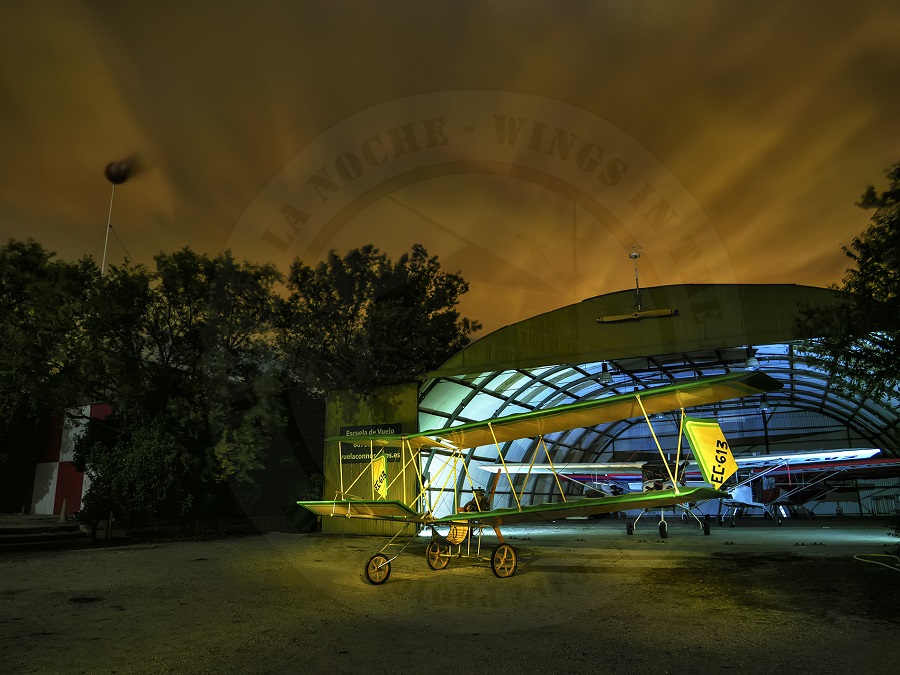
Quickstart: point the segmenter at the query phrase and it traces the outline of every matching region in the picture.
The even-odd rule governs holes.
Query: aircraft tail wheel
[[[664,521],[660,521],[659,526],[659,534],[660,538],[667,538],[667,523]]]
[[[381,585],[390,577],[390,563],[385,555],[379,553],[372,556],[367,563],[365,570],[366,579],[371,583],[375,585]]]
[[[450,559],[450,548],[435,542],[431,542],[426,549],[426,560],[430,568],[434,570],[441,570],[448,566]]]
[[[626,523],[626,534],[629,535],[633,535],[634,531],[634,524],[630,521]]]
[[[709,519],[705,519],[702,526],[704,536],[705,535],[710,535],[710,523]]]
[[[495,576],[499,578],[505,578],[510,577],[515,573],[517,566],[517,555],[515,549],[509,544],[504,543],[497,546],[494,550],[491,557],[491,567]]]

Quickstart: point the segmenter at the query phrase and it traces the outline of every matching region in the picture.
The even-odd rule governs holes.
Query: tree
[[[803,334],[816,337],[807,343],[808,353],[819,359],[826,368],[846,382],[849,387],[874,397],[894,395],[900,383],[900,162],[886,171],[889,181],[888,189],[880,193],[870,184],[856,206],[873,211],[869,227],[843,250],[854,266],[848,269],[841,285],[833,285],[834,289],[846,292],[848,301],[827,309],[809,308],[800,313],[799,327]]]
[[[273,266],[236,262],[228,251],[212,259],[186,248],[175,253],[156,255],[154,273],[141,266],[113,267],[99,286],[97,312],[87,329],[98,349],[91,377],[114,411],[106,421],[94,421],[77,447],[77,458],[91,477],[90,503],[101,512],[109,508],[132,519],[156,516],[188,518],[222,506],[229,497],[226,480],[249,481],[260,467],[273,435],[282,433],[283,417],[279,398],[282,385],[272,354],[276,301],[275,286],[282,277]]]
[[[21,492],[30,487],[29,475],[35,459],[34,452],[41,440],[39,430],[48,417],[82,402],[84,367],[89,348],[82,329],[92,310],[92,290],[100,272],[91,260],[85,259],[72,263],[56,260],[55,254],[33,241],[22,242],[11,240],[0,249],[0,510],[19,508],[31,498]]]
[[[424,247],[417,244],[395,262],[372,245],[352,250],[342,257],[332,251],[326,260],[312,268],[298,259],[292,263],[288,277],[288,296],[284,302],[279,343],[282,356],[294,381],[320,396],[330,389],[350,388],[364,393],[375,386],[409,381],[435,368],[468,343],[470,334],[481,327],[478,322],[460,316],[457,307],[460,297],[469,290],[461,275],[442,271],[437,257],[429,256]]]
[[[76,403],[81,392],[81,351],[85,346],[81,328],[91,310],[91,290],[98,276],[96,265],[87,258],[73,264],[53,259],[56,255],[32,241],[20,242],[11,240],[0,252],[0,420],[11,421],[15,410],[38,414]]]

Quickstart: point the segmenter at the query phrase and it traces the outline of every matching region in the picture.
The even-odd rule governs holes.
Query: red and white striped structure
[[[46,440],[37,460],[30,513],[38,515],[55,515],[61,513],[64,501],[68,514],[81,510],[83,497],[89,488],[90,480],[81,472],[76,469],[73,461],[75,441],[83,431],[86,419],[81,419],[74,422],[60,419],[48,429]],[[111,413],[111,407],[107,404],[93,404],[82,409],[83,418],[103,419]]]

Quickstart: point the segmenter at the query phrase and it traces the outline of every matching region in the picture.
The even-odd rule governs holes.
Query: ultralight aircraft
[[[368,560],[365,569],[366,580],[377,585],[389,579],[391,564],[415,538],[411,537],[396,555],[390,556],[385,551],[409,528],[431,527],[432,537],[426,549],[426,560],[431,569],[443,569],[449,564],[454,546],[460,547],[467,538],[471,549],[471,528],[492,527],[499,541],[489,557],[494,576],[506,578],[515,574],[518,558],[516,550],[504,539],[499,527],[504,525],[640,509],[654,509],[729,497],[721,488],[738,467],[716,420],[687,418],[684,410],[729,399],[765,394],[781,388],[782,384],[764,373],[755,371],[709,377],[545,409],[416,433],[365,436],[371,456],[367,469],[346,487],[341,472],[340,489],[333,500],[296,502],[319,516],[372,519],[397,522],[405,526],[382,549]],[[641,416],[647,421],[669,478],[657,489],[604,496],[567,499],[543,436],[548,434]],[[426,499],[438,477],[424,478],[419,459],[422,448],[439,448],[461,466],[475,499],[450,514],[437,516]],[[527,438],[538,439],[530,464],[537,464],[542,449],[547,461],[541,458],[542,470],[552,474],[560,493],[560,501],[523,504],[524,486],[517,492],[500,443]],[[671,468],[681,465],[681,437],[674,464],[667,459],[652,426],[651,415],[680,409],[682,425],[706,485],[686,486]],[[463,451],[486,445],[495,445],[498,457],[491,485],[485,491],[474,484]],[[420,490],[408,500],[387,499],[389,487],[407,471],[415,471]],[[501,508],[490,507],[501,476],[509,483],[510,506]],[[401,468],[389,481],[385,447],[401,447]],[[351,493],[364,475],[372,479],[361,488],[370,494],[365,496]],[[664,538],[668,529],[662,516],[658,530]],[[438,493],[442,494],[451,477],[446,475]],[[705,534],[709,533],[709,521],[700,522]],[[437,527],[450,527],[446,535],[438,534]],[[345,437],[331,437],[325,441],[347,441]]]
[[[736,514],[749,509],[760,509],[776,526],[783,523],[783,507],[804,505],[840,487],[828,482],[849,472],[856,476],[896,475],[900,470],[900,459],[881,457],[878,448],[854,448],[802,452],[787,454],[766,454],[734,458],[739,471],[734,475],[737,480],[723,489],[729,495],[720,501],[718,524],[723,525],[730,509],[730,525],[734,528]],[[646,490],[649,484],[659,483],[658,477],[648,480],[647,462],[576,463],[557,464],[551,468],[548,464],[506,463],[504,470],[512,474],[528,473],[533,474],[552,473],[593,491],[603,491],[604,486],[642,486]],[[699,485],[704,483],[702,470],[696,462],[686,461],[678,469],[685,485]],[[630,523],[625,526],[628,534],[634,533]]]
[[[829,493],[841,489],[840,477],[847,475],[871,477],[893,475],[900,471],[900,459],[880,456],[882,450],[875,448],[852,448],[804,452],[786,455],[766,455],[738,458],[738,482],[729,488],[730,498],[722,501],[722,506],[730,510],[730,526],[735,527],[737,515],[749,509],[759,509],[776,525],[781,525],[789,507],[805,506],[826,498]],[[726,516],[720,512],[718,519],[722,525]],[[812,507],[806,510],[812,518],[815,514]]]

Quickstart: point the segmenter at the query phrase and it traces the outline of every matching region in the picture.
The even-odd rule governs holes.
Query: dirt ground
[[[819,519],[777,528],[757,522],[735,528],[713,526],[712,536],[704,537],[699,529],[673,526],[665,541],[649,528],[629,538],[615,521],[590,521],[553,528],[509,528],[506,539],[519,551],[519,570],[509,579],[495,579],[487,562],[474,558],[454,559],[444,571],[431,571],[423,558],[427,539],[419,538],[393,562],[390,579],[379,587],[364,582],[364,564],[386,541],[377,537],[273,533],[213,540],[160,542],[41,553],[4,553],[0,559],[0,673],[374,673],[454,671],[470,672],[679,673],[897,673],[900,618],[900,575],[897,570],[857,560],[854,554],[884,554],[897,543],[882,525],[824,524]],[[483,546],[492,547],[497,541],[486,535]],[[869,557],[890,564],[892,558]]]

